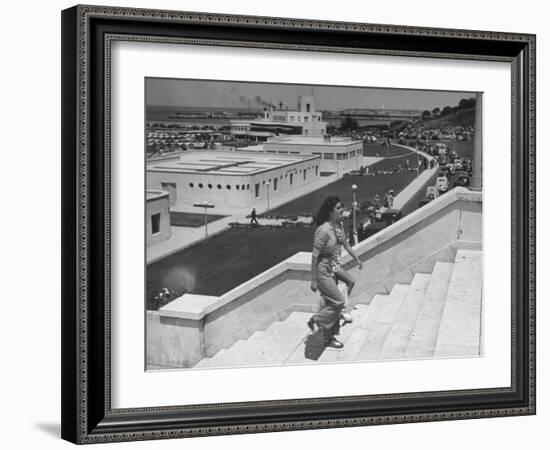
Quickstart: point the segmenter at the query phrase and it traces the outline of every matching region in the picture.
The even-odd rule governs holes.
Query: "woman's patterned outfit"
[[[318,227],[315,233],[312,255],[318,257],[317,274],[317,283],[320,293],[324,300],[324,304],[320,311],[312,316],[312,320],[318,324],[323,330],[325,334],[325,338],[329,340],[335,335],[339,333],[341,313],[345,305],[345,297],[338,288],[337,283],[338,277],[336,273],[343,270],[340,264],[340,259],[342,243],[345,241],[345,232],[341,225],[333,226],[330,222],[326,222]]]

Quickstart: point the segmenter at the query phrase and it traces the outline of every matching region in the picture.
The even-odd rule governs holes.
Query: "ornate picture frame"
[[[535,35],[526,34],[408,27],[402,26],[336,22],[87,6],[75,6],[62,13],[62,437],[77,444],[264,432],[535,414]],[[479,389],[437,390],[369,395],[343,395],[335,390],[335,396],[265,400],[121,408],[113,408],[113,360],[111,338],[116,324],[112,322],[112,285],[111,184],[115,175],[111,170],[112,152],[111,101],[113,95],[111,79],[111,51],[114,42],[139,42],[160,45],[187,45],[249,48],[442,59],[452,61],[494,61],[508,63],[511,68],[511,260],[511,300],[510,385]]]

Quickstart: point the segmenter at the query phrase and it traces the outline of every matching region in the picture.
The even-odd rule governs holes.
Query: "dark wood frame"
[[[535,35],[350,23],[87,6],[75,6],[62,13],[62,438],[77,443],[88,443],[351,426],[535,414]],[[198,45],[219,45],[461,59],[506,61],[512,64],[512,343],[512,383],[510,387],[477,390],[309,399],[240,403],[117,410],[111,408],[110,385],[110,45],[113,40],[137,40],[159,42],[192,42]]]

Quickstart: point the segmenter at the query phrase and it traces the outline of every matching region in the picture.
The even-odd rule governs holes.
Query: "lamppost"
[[[356,218],[356,211],[357,207],[356,196],[357,185],[353,183],[352,187],[353,195],[352,207],[353,219],[353,230],[354,238],[355,242],[357,242],[356,237],[357,237]]]
[[[267,209],[268,211],[270,207],[269,200],[269,190],[270,182],[269,179],[266,183],[267,193]]]
[[[214,208],[214,204],[209,203],[205,201],[204,202],[198,203],[194,203],[193,206],[195,207],[199,207],[204,208],[204,213],[205,233],[205,237],[208,237],[207,222],[208,224],[207,215],[207,209],[210,208]]]

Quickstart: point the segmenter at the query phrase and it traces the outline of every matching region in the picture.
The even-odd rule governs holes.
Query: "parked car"
[[[456,179],[454,183],[454,187],[460,186],[467,187],[470,185],[470,178],[467,172],[465,171],[457,171],[456,174]]]
[[[358,238],[359,242],[360,242],[370,237],[385,228],[390,224],[384,221],[377,222],[373,222],[366,226],[365,229],[360,228],[358,231]]]
[[[384,222],[388,224],[389,225],[394,223],[400,219],[401,219],[402,215],[401,211],[397,209],[383,209],[385,210],[381,210],[379,214],[377,214],[376,219],[377,222]]]
[[[436,181],[436,186],[439,192],[444,192],[448,191],[449,187],[449,182],[447,177],[445,176],[439,176]]]

